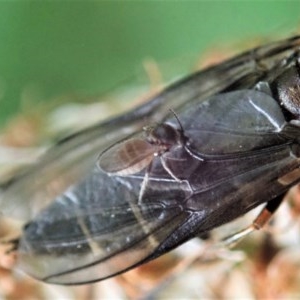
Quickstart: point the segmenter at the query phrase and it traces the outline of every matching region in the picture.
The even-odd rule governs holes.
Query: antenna
[[[182,125],[178,116],[173,109],[169,108],[170,112],[173,114],[177,121],[180,127],[181,134],[181,138],[184,139],[184,146],[187,152],[193,157],[198,160],[203,161],[204,161],[204,158],[201,157],[201,155],[194,154],[192,150],[190,149],[188,144],[185,142],[189,139],[185,136],[184,135],[184,130]]]
[[[173,109],[170,108],[169,111],[173,114],[177,121],[179,125],[180,129],[180,130],[182,133],[183,135],[184,131],[183,127],[178,116]]]

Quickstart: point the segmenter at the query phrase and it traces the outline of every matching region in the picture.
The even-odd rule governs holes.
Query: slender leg
[[[148,240],[151,245],[155,248],[159,245],[158,241],[152,236],[154,235],[149,235],[149,229],[139,209],[139,207],[142,203],[143,198],[147,185],[149,181],[149,172],[151,171],[152,163],[152,161],[148,166],[146,170],[145,175],[141,184],[141,186],[138,199],[137,205],[129,203],[136,218],[138,222],[148,236]]]
[[[191,193],[191,196],[194,192],[188,180],[182,180],[176,176],[168,166],[163,156],[161,156],[161,163],[164,168],[172,178],[176,181],[180,183],[185,183],[188,187]]]
[[[255,219],[251,225],[244,229],[234,234],[223,239],[220,243],[212,245],[208,243],[208,246],[203,248],[202,251],[197,250],[194,254],[186,257],[179,263],[164,277],[159,285],[148,293],[151,296],[155,295],[162,289],[171,282],[178,276],[182,275],[182,273],[192,265],[196,263],[199,259],[199,258],[203,259],[203,256],[208,255],[207,257],[208,261],[213,258],[225,257],[219,253],[220,248],[225,248],[236,245],[241,239],[245,237],[252,232],[260,229],[269,222],[276,210],[282,202],[285,196],[285,194],[273,199],[269,201],[259,214]],[[240,261],[240,255],[230,257],[237,261]],[[227,258],[229,252],[225,254]],[[206,234],[202,236],[205,237]]]
[[[275,212],[282,202],[285,197],[285,194],[277,197],[269,201],[267,204],[260,213],[255,219],[251,225],[236,233],[225,238],[221,240],[220,244],[222,244],[220,246],[232,247],[234,246],[245,237],[254,231],[262,229],[270,220]]]
[[[152,163],[151,161],[147,168],[145,172],[145,175],[141,184],[139,195],[138,201],[138,205],[140,205],[142,202],[143,197],[148,183],[149,181],[149,172],[151,171]]]

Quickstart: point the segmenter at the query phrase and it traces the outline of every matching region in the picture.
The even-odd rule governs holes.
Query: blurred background
[[[137,95],[146,93],[148,97],[163,85],[194,70],[216,62],[250,47],[299,33],[300,1],[189,1],[150,1],[20,1],[0,1],[0,179],[13,171],[15,164],[28,164],[35,160],[44,147],[61,137],[144,100]],[[203,271],[207,266],[190,269],[177,289],[170,288],[166,296],[190,298],[225,297],[246,297],[250,299],[263,299],[268,293],[265,287],[271,282],[277,289],[293,291],[282,295],[299,295],[300,274],[294,266],[300,262],[299,251],[285,252],[277,260],[271,277],[266,275],[260,259],[272,244],[267,238],[247,248],[254,252],[253,247],[259,247],[255,261],[252,256],[241,265],[226,261],[220,264],[209,273]],[[33,280],[17,276],[0,267],[0,296],[4,299],[80,299],[139,298],[145,290],[141,290],[141,280],[148,290],[156,286],[156,281],[167,265],[170,269],[175,265],[172,254],[155,262],[116,280],[100,282],[101,292],[93,291],[89,286],[73,290],[38,284]],[[186,248],[199,253],[197,245],[190,244],[176,256],[180,261],[187,256]],[[287,270],[293,268],[284,279],[281,270]],[[292,275],[294,285],[290,285]],[[216,282],[216,269],[219,276]],[[42,286],[41,291],[36,286]]]
[[[247,44],[255,39],[274,39],[296,33],[299,25],[299,14],[300,10],[298,1],[280,2],[251,1],[247,2],[229,1],[193,1],[189,2],[171,1],[155,1],[151,2],[127,1],[2,1],[0,5],[0,125],[5,126],[13,115],[27,108],[32,109],[36,103],[50,101],[56,98],[68,95],[68,101],[77,101],[103,93],[131,78],[141,66],[146,59],[151,59],[160,64],[168,64],[173,75],[186,73],[202,52],[229,46],[233,43]]]

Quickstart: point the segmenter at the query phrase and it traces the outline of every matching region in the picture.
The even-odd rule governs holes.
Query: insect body
[[[168,88],[148,103],[130,112],[77,135],[54,148],[33,168],[6,186],[0,202],[3,213],[22,217],[27,223],[18,244],[18,250],[20,267],[31,275],[44,281],[65,284],[73,284],[91,282],[111,277],[155,258],[196,236],[207,233],[214,228],[235,219],[261,204],[266,203],[265,213],[273,213],[290,187],[300,182],[299,99],[299,58],[297,50],[300,45],[300,37],[294,38],[257,48],[221,64],[191,76]],[[47,207],[32,217],[29,208],[40,202],[44,203],[44,199],[53,199]],[[178,120],[167,113],[170,106],[177,112],[182,128],[178,129]],[[260,215],[252,227],[261,227],[268,219]],[[83,178],[79,166],[89,165],[90,169]],[[142,130],[146,125],[160,123],[154,129]],[[141,185],[144,181],[144,190],[141,198]],[[57,189],[51,191],[52,183]],[[126,133],[122,131],[121,127],[126,127]],[[100,167],[94,165],[96,160]]]
[[[179,145],[180,146],[185,144],[185,142],[182,130],[178,130],[167,124],[161,124],[151,127],[146,127],[144,130],[146,134],[146,138],[134,138],[123,141],[106,150],[99,158],[99,165],[101,169],[110,174],[120,175],[122,176],[136,173],[140,171],[150,164],[154,156],[160,156],[163,158],[164,154],[169,151],[171,147]]]

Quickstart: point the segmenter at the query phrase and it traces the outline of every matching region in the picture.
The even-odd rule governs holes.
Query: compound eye
[[[286,71],[282,74],[275,80],[273,84],[273,88],[277,94],[280,104],[288,111],[297,119],[300,119],[300,77],[299,70],[298,66],[293,66]]]

